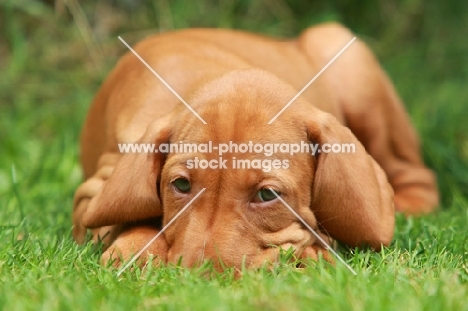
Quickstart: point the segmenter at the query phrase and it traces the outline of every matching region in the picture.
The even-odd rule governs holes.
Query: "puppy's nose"
[[[221,256],[223,252],[215,245],[207,241],[203,241],[198,245],[185,249],[179,249],[171,248],[168,252],[168,258],[167,256],[168,263],[178,264],[179,263],[184,267],[195,267],[200,266],[203,262],[211,260],[214,264],[224,262]]]
[[[184,267],[195,267],[201,264],[206,258],[203,254],[203,250],[198,247],[183,251],[172,250],[174,249],[169,250],[167,259],[169,263],[175,264],[179,264]]]

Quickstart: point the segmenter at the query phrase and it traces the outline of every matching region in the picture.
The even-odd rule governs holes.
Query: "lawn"
[[[166,310],[468,310],[468,94],[468,2],[454,1],[438,4],[416,0],[395,1],[336,1],[334,5],[294,1],[217,1],[103,1],[68,1],[68,7],[54,7],[37,0],[7,1],[0,2],[0,244],[0,310],[129,310],[133,309]],[[131,44],[152,33],[178,28],[201,26],[239,28],[279,36],[292,36],[309,25],[334,19],[346,24],[371,46],[394,82],[420,135],[425,161],[437,172],[442,199],[439,211],[428,216],[408,218],[398,215],[394,242],[380,252],[341,248],[339,252],[358,274],[353,276],[341,263],[331,266],[325,262],[309,262],[306,268],[297,269],[285,258],[272,270],[246,271],[241,279],[235,279],[231,269],[219,274],[211,272],[209,264],[194,270],[171,267],[128,270],[118,278],[115,271],[98,265],[100,250],[92,245],[76,246],[71,236],[72,196],[82,179],[78,158],[79,132],[90,101],[108,72],[126,49],[116,37],[120,35]]]

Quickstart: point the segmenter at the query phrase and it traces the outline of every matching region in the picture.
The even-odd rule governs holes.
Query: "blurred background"
[[[333,1],[261,0],[256,1],[236,0],[217,1],[211,0],[154,0],[102,0],[90,1],[68,0],[0,0],[0,204],[5,222],[0,225],[14,224],[23,220],[25,215],[37,219],[35,225],[60,224],[58,230],[69,230],[73,191],[82,179],[78,159],[78,142],[80,129],[90,102],[106,75],[126,49],[116,36],[121,36],[131,45],[151,34],[189,27],[217,27],[243,29],[279,37],[293,37],[308,26],[327,21],[338,21],[350,28],[371,47],[394,82],[421,137],[425,161],[437,172],[442,196],[442,206],[447,209],[457,203],[466,202],[468,193],[468,0],[435,1],[409,0],[340,0]]]

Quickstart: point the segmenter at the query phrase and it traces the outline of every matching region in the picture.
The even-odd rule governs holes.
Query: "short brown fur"
[[[138,225],[139,221],[161,216],[165,225],[202,187],[207,189],[167,230],[161,238],[144,254],[143,263],[151,254],[163,261],[176,262],[181,258],[184,266],[193,266],[208,258],[238,268],[244,261],[248,266],[255,267],[278,258],[278,246],[295,248],[297,255],[317,258],[317,251],[326,252],[317,240],[279,200],[259,202],[254,198],[260,189],[270,187],[281,193],[282,198],[316,230],[351,246],[369,245],[375,249],[390,243],[393,236],[395,210],[410,214],[430,213],[439,203],[435,176],[421,161],[418,138],[390,81],[364,43],[357,40],[287,109],[270,125],[266,124],[354,35],[338,24],[326,24],[310,28],[294,40],[279,40],[231,30],[190,29],[153,36],[135,46],[137,53],[181,95],[208,124],[204,125],[130,52],[124,56],[102,86],[91,107],[83,129],[81,159],[86,181],[76,190],[73,216],[75,240],[83,243],[87,229],[91,229],[95,240],[102,239],[107,248],[102,261],[128,259],[146,244],[159,230],[158,226]],[[137,142],[160,144],[180,141],[195,143],[212,141],[214,145],[227,142],[290,143],[305,141],[320,143],[355,143],[356,154],[321,154],[315,157],[305,154],[274,154],[275,159],[289,160],[289,169],[274,169],[270,172],[254,169],[188,170],[186,159],[197,157],[208,159],[217,158],[215,154],[120,154],[116,144]],[[177,177],[188,178],[192,187],[189,194],[181,194],[170,184]],[[253,155],[236,153],[223,155],[227,158],[249,159]],[[268,159],[260,154],[257,158]]]

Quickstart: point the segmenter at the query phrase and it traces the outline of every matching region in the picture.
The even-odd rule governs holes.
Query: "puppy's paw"
[[[413,168],[402,172],[391,179],[391,183],[395,191],[394,200],[396,211],[401,212],[407,215],[416,215],[429,213],[435,210],[439,203],[439,197],[435,175],[428,169],[423,168]]]
[[[324,259],[326,261],[333,264],[336,262],[334,260],[328,251],[323,247],[319,245],[313,244],[315,245],[308,246],[304,249],[300,256],[300,259],[305,259],[309,258],[314,260],[317,261],[320,257]]]
[[[306,259],[310,258],[311,259],[317,261],[321,258],[330,263],[333,264],[335,263],[334,259],[328,250],[324,247],[320,241],[316,240],[312,245],[306,246],[300,254],[298,259]],[[335,241],[330,237],[321,232],[317,232],[320,236],[330,247],[334,248]]]
[[[133,227],[121,233],[110,247],[102,254],[101,261],[101,265],[108,266],[119,267],[130,260],[145,247],[148,242],[160,232],[158,230],[152,227],[148,227]],[[168,247],[164,235],[160,235],[139,257],[136,263],[143,268],[151,259],[154,264],[158,265],[167,261],[167,257]]]
[[[396,192],[394,200],[395,206],[396,211],[401,212],[407,215],[416,215],[427,214],[434,211],[437,207],[438,203],[438,196],[436,192],[420,187],[414,186],[416,187],[410,187]]]
[[[73,237],[79,244],[83,244],[86,240],[87,228],[83,223],[83,218],[88,210],[91,200],[101,191],[104,184],[109,178],[112,173],[117,162],[122,155],[110,153],[104,153],[99,159],[98,170],[78,187],[74,195],[73,222],[74,225],[73,230]],[[95,233],[97,232],[101,234],[103,230],[95,229],[92,233],[96,241],[100,238]],[[112,241],[110,238],[113,232],[103,241],[106,244]],[[115,226],[116,228],[121,226]],[[105,235],[101,235],[102,238]]]

